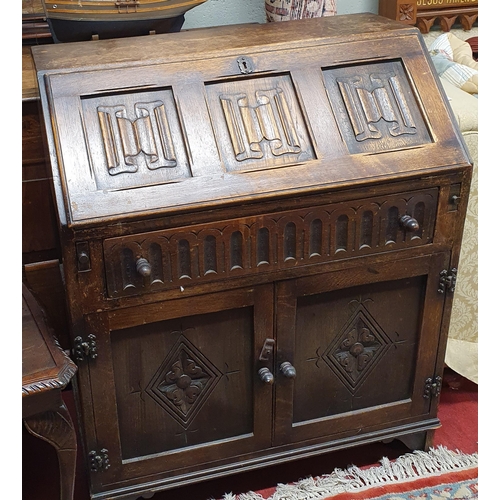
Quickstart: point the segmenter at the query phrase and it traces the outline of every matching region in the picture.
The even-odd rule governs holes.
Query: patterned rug
[[[307,478],[291,484],[279,484],[273,493],[265,497],[258,493],[252,492],[235,495],[231,493],[224,495],[223,500],[428,500],[469,500],[478,499],[478,454],[467,455],[458,451],[451,451],[444,447],[431,448],[428,452],[417,451],[402,456],[393,461],[383,458],[380,466],[363,469],[353,466],[345,470],[336,469],[331,474],[313,478]]]

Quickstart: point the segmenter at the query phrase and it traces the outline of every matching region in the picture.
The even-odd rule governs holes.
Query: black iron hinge
[[[106,470],[110,468],[108,456],[108,450],[104,448],[99,451],[92,450],[89,454],[89,465],[90,471],[95,472]]]
[[[442,384],[442,377],[438,376],[433,377],[426,378],[424,389],[423,397],[427,399],[438,396],[440,395]]]
[[[450,270],[443,270],[440,272],[440,276],[438,290],[439,293],[444,293],[447,291],[454,293],[456,287],[457,271],[456,267]]]
[[[92,334],[89,334],[86,340],[79,336],[74,339],[73,353],[76,360],[81,361],[86,358],[95,359],[97,356],[97,349],[96,336]]]

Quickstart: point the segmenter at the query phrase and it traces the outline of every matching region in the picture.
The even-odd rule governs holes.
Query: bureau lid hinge
[[[439,280],[438,292],[443,294],[447,291],[453,293],[456,287],[457,273],[457,268],[453,268],[450,270],[441,270]]]
[[[426,379],[424,389],[423,397],[428,399],[439,396],[441,391],[442,383],[442,377],[438,376],[433,376],[435,377],[430,377]]]
[[[89,467],[91,472],[97,472],[106,470],[110,468],[109,460],[108,455],[108,450],[104,448],[99,451],[94,450],[90,451],[88,456],[89,460]]]
[[[81,336],[75,337],[74,341],[73,352],[74,356],[76,360],[81,361],[86,358],[95,359],[97,356],[97,350],[96,335],[91,334],[84,340]]]

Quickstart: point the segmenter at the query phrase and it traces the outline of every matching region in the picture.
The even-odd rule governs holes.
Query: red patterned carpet
[[[224,494],[230,492],[237,494],[252,490],[261,493],[264,498],[272,493],[278,483],[293,483],[303,478],[331,473],[336,468],[345,469],[354,464],[361,468],[380,465],[379,460],[386,456],[390,461],[411,451],[400,442],[395,440],[388,444],[376,443],[308,459],[300,460],[251,472],[231,476],[158,493],[152,498],[156,500],[202,500],[222,498]],[[478,451],[478,387],[450,370],[446,370],[444,380],[438,417],[442,423],[442,427],[436,431],[434,445],[441,445],[451,450],[459,450],[465,454],[471,454]],[[59,500],[57,456],[50,445],[29,435],[23,428],[23,447],[22,474],[23,500]],[[85,477],[83,462],[79,456],[74,500],[89,500],[89,495]],[[71,392],[67,390],[65,394],[70,411],[74,411]],[[354,497],[335,497],[335,500],[362,500],[362,496]],[[433,497],[427,497],[422,494],[418,500],[426,500]],[[395,496],[396,500],[406,500],[406,498]],[[381,497],[385,500],[394,500],[390,497]]]
[[[332,500],[474,500],[478,498],[478,454],[468,455],[439,446],[426,452],[420,451],[406,454],[391,461],[384,458],[377,467],[360,468],[353,466],[345,470],[337,469],[324,476],[307,478],[293,484],[281,484],[268,496],[261,493],[249,492],[237,495],[225,494],[223,500],[311,500],[315,499]]]
[[[410,483],[399,483],[395,485],[382,487],[373,489],[368,492],[352,493],[344,493],[336,496],[330,500],[474,500],[478,499],[478,469],[474,468],[463,471],[456,472],[440,476],[418,480]],[[402,491],[404,487],[407,491]]]

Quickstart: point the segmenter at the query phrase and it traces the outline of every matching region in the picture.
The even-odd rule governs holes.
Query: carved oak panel
[[[263,168],[271,168],[309,160],[315,157],[295,89],[289,75],[249,78],[205,85],[214,129],[221,149],[225,167],[229,171],[239,171]]]
[[[248,307],[239,309],[185,317],[178,319],[155,322],[151,324],[113,331],[111,339],[120,439],[124,459],[169,451],[251,433],[253,429],[253,394],[252,390],[253,340],[253,308]],[[211,421],[210,427],[204,424]]]
[[[148,385],[146,392],[151,397],[177,420],[181,426],[187,429],[222,376],[221,372],[181,333],[176,343],[168,354],[163,364]],[[173,332],[174,335],[181,332]]]
[[[84,125],[89,144],[90,164],[97,189],[124,188],[177,181],[192,176],[187,159],[186,148],[172,90],[166,88],[152,92],[120,92],[89,97],[83,97],[81,101]]]
[[[385,62],[324,69],[323,73],[328,94],[340,130],[351,153],[377,152],[415,146],[432,142],[423,117],[403,67],[400,61]]]
[[[104,247],[108,294],[115,297],[190,285],[196,283],[220,280],[229,277],[238,277],[266,271],[272,271],[330,261],[431,243],[433,234],[438,191],[431,189],[416,192],[393,195],[389,198],[371,198],[261,216],[243,221],[233,220],[141,234],[105,240]],[[418,229],[412,233],[404,230],[399,219],[406,214],[412,215],[418,223]],[[138,273],[137,262],[141,257],[150,263],[150,274],[144,277]]]
[[[354,393],[375,367],[378,362],[392,343],[390,338],[380,326],[363,303],[363,298],[353,300],[348,304],[353,313],[347,320],[340,333],[332,342],[323,355],[323,359],[349,390]]]
[[[420,322],[418,311],[422,300],[422,288],[425,284],[425,277],[416,277],[300,297],[297,300],[295,331],[296,356],[293,364],[301,376],[296,378],[294,389],[294,422],[301,422],[403,400],[410,397],[413,383],[413,367],[418,345]],[[403,364],[407,369],[404,377],[393,375]],[[399,315],[391,314],[395,309],[406,312]],[[381,380],[390,381],[391,386],[380,384]]]

